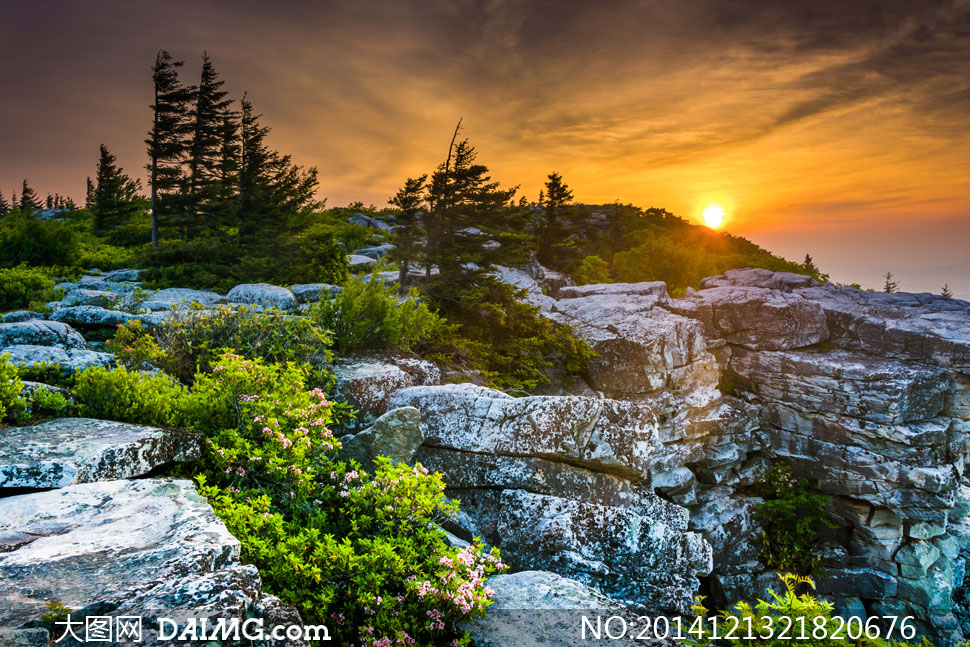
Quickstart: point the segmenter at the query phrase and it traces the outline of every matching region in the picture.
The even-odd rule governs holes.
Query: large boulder
[[[390,243],[384,243],[380,245],[364,247],[353,251],[354,255],[366,256],[374,259],[379,260],[385,257],[394,249],[394,245]]]
[[[150,479],[134,481],[120,480],[69,486],[61,489],[0,499],[0,590],[0,627],[17,628],[35,622],[45,613],[47,601],[58,600],[72,610],[74,616],[140,616],[142,620],[142,644],[152,646],[167,645],[158,636],[158,617],[178,619],[181,628],[190,617],[206,621],[241,619],[278,605],[274,597],[263,595],[257,569],[239,564],[239,542],[230,534],[189,480]],[[298,622],[297,616],[291,612],[289,621]]]
[[[425,427],[426,444],[460,451],[510,456],[540,457],[640,479],[648,474],[659,440],[656,416],[648,405],[576,396],[540,396],[514,398],[498,391],[469,384],[405,388],[394,393],[387,399],[390,407],[411,406],[420,409]]]
[[[143,475],[160,466],[175,462],[197,460],[201,455],[201,437],[185,430],[168,430],[124,423],[81,418],[64,418],[32,426],[0,429],[0,488],[57,488],[87,482],[128,478]]]
[[[389,410],[387,398],[397,390],[416,385],[432,385],[440,382],[440,371],[431,361],[406,358],[391,358],[389,359],[368,359],[350,360],[336,364],[332,370],[336,380],[336,390],[340,397],[348,401],[363,414],[361,421],[364,425]]]
[[[319,301],[323,293],[328,297],[332,297],[339,293],[343,289],[339,286],[323,283],[312,283],[310,284],[303,284],[291,285],[289,289],[300,304],[310,303],[314,303]]]
[[[598,616],[601,622],[609,617],[625,615],[625,607],[586,585],[550,572],[540,571],[524,571],[516,573],[495,575],[486,581],[486,585],[493,591],[491,604],[485,617],[465,624],[474,647],[506,647],[510,645],[556,647],[588,645],[593,634],[583,637],[582,621],[585,616],[596,627]]]
[[[0,323],[0,348],[18,345],[26,345],[52,347],[66,350],[75,349],[82,349],[86,347],[86,343],[83,337],[70,326],[64,323],[52,321],[31,320],[22,322]]]
[[[617,600],[639,604],[654,613],[689,614],[699,583],[696,576],[709,574],[713,565],[710,545],[697,534],[687,531],[687,511],[654,495],[644,495],[635,508],[604,506],[510,489],[502,494],[498,523],[503,559],[516,568],[552,571],[591,586]]]
[[[386,456],[396,463],[412,463],[416,452],[425,439],[421,427],[421,413],[413,407],[403,407],[389,411],[377,419],[371,427],[360,432],[345,440],[341,440],[342,448],[340,454],[342,460],[356,460],[366,469],[370,469],[374,460],[379,456]]]
[[[238,285],[231,289],[225,298],[231,303],[258,305],[267,308],[275,308],[286,311],[296,310],[298,306],[297,299],[291,291],[279,286],[263,283],[245,284]]]
[[[92,305],[104,307],[113,305],[121,299],[121,295],[115,292],[101,290],[87,289],[79,288],[71,291],[62,299],[61,303],[65,306],[88,305]]]
[[[93,305],[78,305],[59,309],[50,316],[51,320],[66,323],[70,325],[85,328],[115,328],[140,318],[139,316],[120,311],[112,310]]]
[[[209,306],[221,304],[226,302],[226,297],[210,291],[196,290],[184,288],[167,288],[154,293],[140,305],[149,310],[167,310],[175,306],[197,303],[203,306]]]
[[[23,322],[33,320],[41,320],[45,319],[44,314],[40,312],[25,310],[6,312],[0,319],[4,323]]]
[[[36,366],[42,364],[53,364],[58,366],[63,372],[68,373],[86,369],[95,366],[109,367],[115,364],[116,360],[113,354],[82,349],[76,349],[64,350],[58,347],[21,344],[0,349],[0,354],[8,354],[10,363],[20,366]]]
[[[393,230],[393,226],[381,219],[376,217],[371,217],[360,213],[356,213],[348,219],[349,224],[356,225],[388,232]]]
[[[353,271],[367,270],[376,265],[378,261],[374,257],[355,254],[348,254],[347,259],[348,267]]]

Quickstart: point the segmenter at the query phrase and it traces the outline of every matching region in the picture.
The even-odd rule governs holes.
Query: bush
[[[53,417],[64,416],[70,414],[74,407],[70,399],[60,392],[46,388],[35,388],[31,394],[29,403],[27,406],[31,417]]]
[[[361,351],[408,350],[420,342],[429,340],[439,333],[444,325],[443,320],[418,299],[417,292],[410,290],[405,298],[399,298],[396,283],[387,285],[379,274],[380,268],[367,278],[352,277],[345,285],[343,291],[332,300],[324,299],[310,307],[309,316],[319,325],[332,332],[334,346],[339,354]]]
[[[148,341],[139,341],[140,326],[128,326],[119,330],[111,346],[116,351],[132,348],[132,361],[143,360],[157,365],[187,384],[198,370],[207,370],[216,351],[230,349],[249,359],[261,358],[269,362],[325,363],[332,359],[327,349],[332,340],[328,332],[305,317],[297,317],[272,309],[264,311],[249,307],[233,307],[221,306],[214,309],[180,308],[150,333],[157,343],[157,348]]]
[[[55,299],[56,295],[54,282],[43,269],[31,267],[22,264],[14,268],[0,269],[0,310],[5,311],[24,309],[39,309],[46,308],[46,303]]]
[[[609,264],[599,256],[591,255],[582,259],[577,266],[571,273],[571,278],[579,285],[602,283],[611,283],[612,281],[609,272]]]
[[[881,629],[875,638],[866,633],[879,627],[878,618],[871,618],[861,623],[849,623],[838,617],[832,618],[833,604],[806,593],[798,594],[796,589],[803,585],[815,590],[815,582],[809,577],[788,573],[779,574],[785,589],[779,593],[768,588],[768,595],[753,605],[744,601],[737,602],[733,608],[719,613],[716,628],[710,620],[709,611],[703,605],[704,597],[698,597],[692,609],[697,619],[688,626],[684,623],[685,643],[694,647],[706,647],[724,642],[715,638],[715,630],[718,638],[725,637],[733,627],[735,636],[726,640],[732,645],[778,647],[796,644],[817,647],[844,647],[851,644],[860,647],[933,647],[925,637],[916,643],[898,641],[897,636],[909,641],[917,637],[912,617],[899,618],[900,623],[894,623],[893,633],[887,641],[877,636],[886,634]],[[779,637],[787,630],[787,638]]]
[[[804,575],[810,574],[817,565],[818,557],[813,554],[812,545],[821,529],[833,526],[823,515],[830,497],[816,493],[808,481],[796,478],[787,464],[777,463],[761,477],[756,487],[758,493],[765,501],[755,507],[755,517],[763,524],[762,546],[759,556],[767,566]]]
[[[19,413],[23,411],[26,406],[26,400],[21,396],[24,386],[16,366],[9,363],[9,354],[2,354],[0,358],[0,419],[6,420],[11,419],[16,419]]]
[[[7,267],[25,264],[37,266],[48,265],[73,265],[77,255],[77,237],[74,231],[68,224],[49,221],[41,221],[25,216],[5,218],[0,228],[0,258]]]
[[[181,399],[185,394],[185,389],[168,375],[146,375],[120,367],[112,369],[101,367],[91,367],[76,374],[74,392],[80,403],[80,414],[85,417],[119,420],[139,424],[168,426],[174,423]]]

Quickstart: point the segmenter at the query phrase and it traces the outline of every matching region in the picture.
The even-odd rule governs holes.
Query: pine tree
[[[4,196],[2,192],[0,192],[0,217],[6,216],[10,212],[11,206]]]
[[[887,272],[884,276],[885,281],[883,291],[887,293],[893,293],[897,292],[899,286],[898,282],[894,280],[893,274],[891,272]]]
[[[262,125],[250,101],[244,96],[241,102],[241,149],[238,179],[238,233],[241,246],[255,253],[273,253],[281,243],[285,235],[296,233],[305,223],[307,216],[320,204],[314,199],[318,184],[316,168],[305,169],[292,164],[291,157],[269,149],[264,140],[270,129]]]
[[[45,209],[49,210],[54,208],[54,198],[52,194],[48,193],[45,199]]]
[[[557,172],[549,174],[544,190],[540,195],[540,203],[541,211],[538,218],[538,259],[540,264],[555,269],[563,269],[578,258],[578,251],[572,238],[578,233],[578,225],[573,221],[570,205],[573,198],[573,194]]]
[[[404,287],[410,266],[416,265],[420,248],[419,243],[424,232],[421,220],[424,210],[426,194],[427,175],[423,175],[418,178],[408,178],[403,187],[387,202],[398,207],[402,211],[398,218],[402,227],[395,233],[395,246],[390,255],[392,261],[396,261],[399,267],[399,284]]]
[[[232,121],[231,100],[227,98],[228,92],[221,89],[225,82],[220,80],[208,56],[204,52],[200,82],[195,95],[194,111],[191,117],[192,125],[191,143],[189,147],[188,170],[184,210],[179,219],[180,230],[183,238],[191,238],[204,228],[217,225],[219,207],[221,168],[223,157],[224,132],[228,123]]]
[[[91,210],[94,217],[95,232],[101,235],[127,221],[144,208],[144,200],[139,194],[141,187],[139,182],[128,177],[115,163],[116,157],[102,144],[99,150],[99,158]]]
[[[29,215],[40,209],[39,199],[34,191],[28,184],[26,180],[23,180],[21,194],[19,204],[20,211],[24,214]]]
[[[941,287],[941,296],[948,298],[953,298],[953,292],[949,287],[947,282]]]
[[[180,206],[179,194],[184,182],[183,163],[187,153],[187,137],[189,133],[188,112],[194,93],[194,87],[182,85],[178,78],[178,68],[183,65],[183,61],[174,61],[167,51],[161,50],[157,55],[155,63],[151,68],[154,88],[154,100],[150,107],[153,113],[152,127],[145,141],[150,161],[147,166],[150,176],[149,183],[151,190],[150,204],[152,228],[152,245],[158,247],[160,224],[173,219]]]
[[[227,113],[224,117],[220,132],[220,145],[218,171],[218,179],[215,189],[216,196],[213,211],[219,225],[227,228],[236,226],[238,219],[238,203],[239,177],[241,166],[241,130],[238,116],[234,113]]]
[[[96,191],[95,184],[89,176],[86,179],[85,204],[85,208],[91,212],[94,208],[96,197]]]

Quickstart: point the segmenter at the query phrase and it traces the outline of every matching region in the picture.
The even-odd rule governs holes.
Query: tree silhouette
[[[894,278],[892,272],[887,272],[884,276],[885,281],[883,291],[887,293],[896,293],[898,290],[899,284]]]
[[[941,287],[941,295],[946,298],[953,298],[953,292],[949,287],[947,282]]]

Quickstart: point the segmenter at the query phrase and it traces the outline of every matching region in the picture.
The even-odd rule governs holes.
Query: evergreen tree
[[[941,295],[946,298],[953,298],[953,292],[949,287],[947,282],[941,287]]]
[[[291,157],[269,149],[264,140],[270,129],[259,123],[260,116],[254,112],[251,102],[245,96],[241,102],[241,148],[238,187],[238,222],[239,242],[246,249],[253,252],[272,253],[280,246],[285,235],[294,233],[303,227],[309,214],[320,204],[314,198],[318,184],[316,168],[304,169],[291,163]]]
[[[492,180],[487,167],[476,163],[477,153],[466,139],[453,147],[445,163],[441,164],[431,177],[428,200],[430,207],[425,227],[427,238],[425,259],[426,267],[437,266],[440,273],[426,288],[436,302],[453,306],[461,302],[461,294],[473,286],[482,284],[483,278],[499,259],[510,264],[522,261],[528,237],[525,231],[526,210],[509,204],[518,188],[501,189],[499,182]]]
[[[144,208],[144,200],[139,194],[141,187],[139,182],[128,177],[115,163],[116,157],[102,144],[99,150],[100,151],[91,210],[94,217],[95,232],[100,235],[124,223]]]
[[[4,196],[2,192],[0,192],[0,217],[6,216],[10,212],[11,206]]]
[[[227,125],[234,122],[231,107],[233,101],[227,98],[228,92],[221,88],[224,84],[215,70],[208,55],[204,52],[200,82],[195,94],[194,112],[192,116],[192,130],[188,161],[188,173],[184,209],[179,218],[179,227],[183,238],[191,238],[204,228],[217,225],[223,161],[223,150]]]
[[[233,227],[237,225],[238,215],[238,201],[239,177],[241,166],[241,130],[238,116],[234,113],[227,113],[223,118],[223,122],[220,131],[220,145],[218,171],[218,179],[215,189],[216,198],[213,207],[216,222],[223,227]]]
[[[403,186],[393,197],[389,199],[389,203],[398,207],[402,211],[398,218],[402,227],[395,233],[395,246],[390,255],[391,259],[397,262],[399,269],[399,284],[404,287],[410,267],[417,264],[420,247],[420,240],[424,232],[421,220],[424,210],[426,191],[427,175],[423,175],[418,178],[408,178]]]
[[[85,207],[88,211],[92,211],[94,208],[96,197],[96,190],[95,185],[91,178],[87,176],[86,180]]]
[[[898,291],[899,284],[894,278],[892,272],[887,272],[884,276],[885,281],[883,291],[887,293],[894,293]]]
[[[26,180],[23,180],[21,194],[19,204],[20,211],[24,214],[29,215],[40,209],[39,199],[34,191],[28,184]]]
[[[573,237],[578,233],[578,227],[574,220],[570,204],[573,198],[573,194],[557,172],[549,174],[544,190],[540,195],[540,203],[541,211],[538,217],[538,259],[540,264],[555,269],[564,269],[579,257]]]
[[[45,209],[54,209],[54,198],[52,194],[48,193],[45,199]]]
[[[188,112],[193,97],[194,87],[182,85],[178,78],[178,68],[183,65],[183,61],[174,61],[167,51],[161,50],[157,55],[155,63],[151,68],[154,88],[154,100],[150,107],[153,113],[153,122],[146,141],[149,157],[148,169],[150,176],[149,182],[151,190],[150,202],[152,229],[152,245],[158,247],[160,223],[173,220],[181,205],[179,195],[184,183],[183,163],[187,153],[187,137],[189,133]]]

